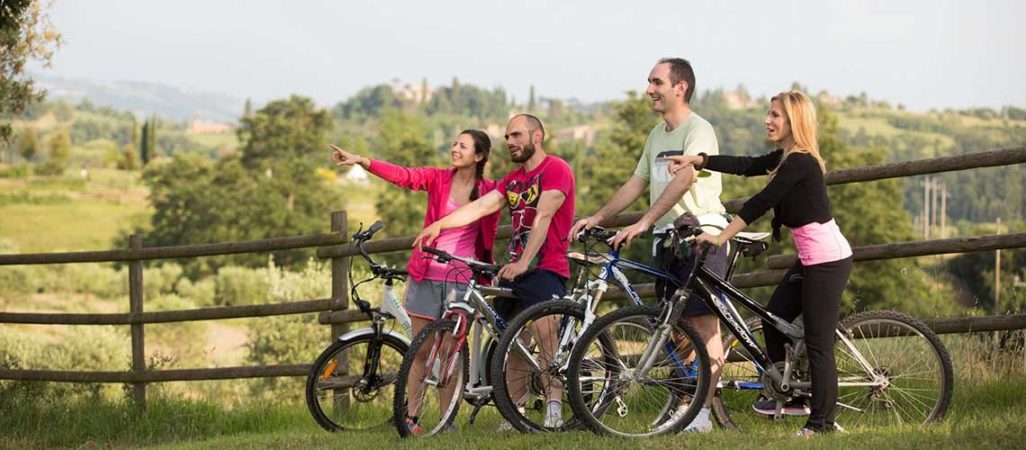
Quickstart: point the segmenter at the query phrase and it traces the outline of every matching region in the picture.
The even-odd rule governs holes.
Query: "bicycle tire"
[[[441,319],[432,322],[424,327],[411,344],[403,359],[398,375],[393,403],[393,422],[401,437],[425,437],[437,434],[448,429],[456,418],[463,400],[464,389],[469,379],[469,362],[466,351],[466,340],[457,348],[445,347],[441,338],[450,335],[456,326],[455,320]],[[440,353],[435,356],[435,360],[441,359],[438,373],[433,374],[436,380],[444,378],[441,369],[444,365],[443,361],[451,355],[458,359],[455,365],[461,371],[450,379],[454,384],[451,398],[448,405],[438,405],[438,419],[433,420],[435,405],[425,404],[424,399],[428,398],[424,391],[429,382],[427,375],[421,387],[421,400],[419,422],[423,431],[414,434],[407,426],[406,419],[408,415],[408,391],[410,374],[416,360],[416,355],[429,342]],[[430,366],[435,367],[434,362],[427,362]]]
[[[562,316],[576,319],[579,326],[585,315],[583,306],[572,300],[558,300],[533,305],[519,314],[509,323],[500,338],[490,363],[491,371],[490,379],[494,381],[492,395],[496,406],[502,416],[518,431],[526,433],[556,431],[578,428],[579,421],[574,419],[565,388],[566,363],[571,349],[560,349],[564,358],[559,364],[561,368],[551,375],[562,377],[564,388],[563,400],[565,421],[561,427],[544,427],[544,421],[547,396],[544,378],[541,373],[528,368],[524,374],[518,376],[515,369],[509,369],[508,356],[513,344],[528,324],[536,323],[540,318],[548,316],[558,317]],[[509,384],[511,377],[524,378],[527,383],[528,394],[534,397],[534,401],[527,400],[529,407],[522,411],[518,405],[522,399],[515,401],[509,394]],[[579,331],[578,336],[574,336],[570,344],[576,341],[579,336]],[[603,340],[608,341],[607,337],[599,336]]]
[[[951,398],[953,386],[953,372],[949,354],[937,335],[921,321],[901,312],[886,310],[860,312],[844,319],[840,326],[862,355],[872,366],[875,374],[887,378],[887,384],[884,388],[845,387],[846,379],[857,381],[859,376],[868,377],[864,369],[859,368],[848,347],[839,338],[835,347],[839,381],[837,415],[837,423],[849,428],[900,423],[908,425],[922,425],[941,420],[946,414]]]
[[[605,366],[585,367],[585,363],[592,364],[598,359],[588,357],[589,350],[601,335],[607,333],[614,343],[612,348],[598,347],[603,360],[615,358],[617,368],[631,368],[632,358],[645,349],[651,334],[644,329],[638,330],[638,323],[655,323],[660,311],[658,307],[628,306],[599,318],[583,333],[571,354],[567,377],[569,395],[574,414],[596,434],[626,437],[648,437],[679,431],[694,419],[703,405],[711,378],[708,353],[699,335],[690,324],[682,320],[672,325],[672,336],[667,342],[674,342],[673,354],[654,363],[647,377],[642,380],[617,376],[589,377],[604,384],[597,399],[593,396],[589,402],[581,386],[582,367],[593,372]],[[680,373],[673,367],[681,368],[680,361],[671,361],[679,354],[697,357],[697,368],[693,360],[686,365],[695,373]],[[639,394],[635,388],[649,385],[656,388],[651,393]],[[655,356],[661,356],[667,352],[665,347]],[[675,412],[666,414],[669,407]],[[633,370],[624,373],[634,374]]]
[[[735,336],[727,330],[724,334],[724,363],[718,383],[720,387],[715,392],[711,407],[714,420],[722,429],[738,430],[742,427],[736,415],[741,412],[751,410],[751,406],[761,393],[762,378],[755,360]],[[765,344],[762,338],[762,320],[756,316],[746,320],[746,324],[756,338],[756,343],[765,349]]]
[[[377,418],[372,412],[355,411],[351,405],[367,405],[369,410],[388,411],[388,402],[392,397],[390,390],[394,387],[400,363],[408,348],[406,343],[392,335],[382,335],[379,357],[379,371],[372,380],[365,379],[360,368],[357,372],[348,369],[358,365],[360,356],[366,359],[367,351],[376,338],[372,335],[362,335],[332,343],[320,354],[311,367],[305,387],[305,395],[308,408],[315,421],[327,431],[359,430],[387,424],[392,416],[387,414]],[[339,356],[345,357],[348,364],[340,364]],[[381,367],[392,369],[381,373]],[[345,377],[358,377],[352,381]],[[337,371],[343,365],[343,372]]]

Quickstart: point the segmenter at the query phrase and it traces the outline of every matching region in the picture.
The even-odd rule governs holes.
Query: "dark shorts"
[[[507,323],[513,319],[515,315],[533,305],[546,301],[552,300],[554,296],[561,299],[566,293],[566,278],[548,270],[536,269],[525,273],[512,282],[505,280],[500,281],[499,286],[512,289],[515,298],[496,298],[495,303],[495,309],[498,315]]]
[[[687,258],[679,258],[674,256],[671,248],[663,246],[661,242],[657,241],[654,260],[654,266],[659,268],[682,279],[688,275],[692,268],[691,260]],[[710,250],[706,258],[704,267],[722,278],[726,273],[727,265],[728,245],[715,247]],[[684,316],[699,316],[714,313],[701,297],[693,292],[687,300]],[[666,299],[673,295],[673,287],[668,288],[665,280],[657,279],[655,285],[656,293],[659,298]],[[686,253],[683,249],[681,253]]]

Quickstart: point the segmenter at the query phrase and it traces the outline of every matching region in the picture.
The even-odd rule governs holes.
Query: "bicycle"
[[[682,282],[684,288],[670,301],[655,307],[626,307],[598,319],[585,332],[571,354],[568,372],[571,399],[575,414],[584,418],[593,431],[618,434],[604,420],[604,409],[590,408],[579,383],[582,361],[592,362],[584,351],[604,332],[618,339],[640,341],[630,352],[620,352],[618,348],[603,348],[617,358],[620,372],[632,362],[637,366],[628,380],[615,382],[642,385],[651,370],[681,370],[686,367],[687,348],[657,363],[652,356],[670,341],[664,330],[677,319],[684,298],[692,292],[697,293],[716,315],[738,343],[742,351],[758,376],[757,382],[728,379],[721,383],[720,416],[732,421],[733,398],[722,398],[724,391],[765,395],[777,401],[777,417],[784,402],[797,397],[811,397],[811,382],[805,375],[803,329],[768,312],[761,305],[703,267],[703,257],[695,253],[693,269]],[[907,315],[892,311],[871,311],[854,315],[842,321],[837,331],[836,351],[839,371],[838,423],[850,420],[849,426],[899,422],[925,424],[943,417],[950,400],[952,385],[951,362],[946,350],[935,334],[919,321]],[[790,338],[795,344],[787,347],[787,356],[782,363],[772,364],[735,307],[734,301]],[[654,337],[617,334],[621,324],[632,324],[640,320],[654,321],[658,326]],[[702,231],[687,227],[679,232],[683,236],[696,236]],[[681,396],[679,392],[663,390],[660,398]],[[911,360],[918,366],[910,372],[905,364]],[[706,361],[699,354],[698,365]],[[894,341],[891,337],[913,339]],[[921,350],[917,353],[909,353],[910,349]],[[752,405],[750,397],[744,407]],[[614,384],[612,392],[621,387]],[[596,368],[588,367],[590,374]]]
[[[571,350],[581,333],[594,322],[598,304],[611,283],[626,294],[633,305],[639,306],[643,304],[640,296],[623,271],[632,270],[664,280],[671,286],[678,286],[679,281],[671,275],[630,260],[620,259],[618,250],[610,248],[606,254],[593,251],[596,245],[603,244],[608,247],[607,241],[616,234],[598,226],[584,231],[576,239],[585,245],[585,253],[569,252],[568,258],[583,266],[570,294],[560,300],[532,306],[513,319],[499,341],[492,365],[492,378],[495,382],[494,398],[496,406],[507,421],[520,432],[556,431],[576,427],[580,421],[568,420],[560,427],[545,427],[542,419],[545,415],[544,400],[553,387],[543,382],[546,377],[550,380],[564,380]],[[768,247],[759,240],[767,238],[768,233],[744,233],[732,240],[732,252],[728,259],[727,279],[731,277],[741,256],[756,256]],[[514,343],[519,353],[531,355],[525,368],[511,369],[505,362]],[[539,324],[545,324],[549,335],[556,336],[557,345],[545,350],[538,345]],[[523,385],[526,379],[529,390],[523,395],[510,395],[507,386],[510,379],[516,380],[515,385]],[[600,274],[592,279],[584,279],[589,270],[596,267],[600,268]],[[635,324],[640,330],[651,331],[651,323],[646,322]],[[589,393],[593,398],[603,394]]]
[[[398,365],[411,344],[407,337],[386,326],[387,321],[395,320],[408,332],[411,326],[410,320],[393,291],[394,282],[406,280],[407,270],[390,268],[373,260],[364,249],[364,243],[384,226],[379,220],[365,231],[359,231],[353,235],[354,242],[361,255],[368,263],[372,276],[351,285],[351,297],[361,313],[365,314],[371,322],[370,326],[343,334],[320,354],[314,363],[307,378],[305,390],[307,406],[316,422],[327,431],[358,430],[387,424],[390,418],[387,402],[391,400],[390,389],[396,381]],[[384,280],[381,307],[374,307],[359,295],[358,286],[374,280]],[[348,279],[353,280],[351,265]]]
[[[404,356],[399,371],[393,403],[393,423],[401,437],[426,437],[451,429],[463,399],[475,407],[467,423],[472,425],[480,409],[490,402],[492,391],[487,364],[494,349],[494,342],[506,325],[484,297],[512,297],[511,289],[479,285],[477,277],[495,277],[500,269],[494,265],[456,256],[434,248],[423,247],[422,251],[432,255],[441,263],[460,262],[473,273],[463,297],[448,302],[441,318],[426,325],[414,339]],[[425,366],[417,367],[420,376],[411,381],[410,374],[415,369],[416,355],[425,347],[429,348]],[[419,388],[419,394],[410,399],[408,385],[412,381]],[[407,418],[413,418],[412,425],[407,423]],[[427,393],[434,388],[438,393]]]

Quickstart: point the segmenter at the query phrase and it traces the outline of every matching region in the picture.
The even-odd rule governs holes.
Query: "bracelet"
[[[700,171],[704,169],[708,162],[708,156],[705,152],[701,152],[697,154],[702,158],[701,162],[697,165],[695,167],[696,170]]]

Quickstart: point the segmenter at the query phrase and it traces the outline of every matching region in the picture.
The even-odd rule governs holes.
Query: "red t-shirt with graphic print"
[[[564,193],[565,199],[552,218],[545,240],[532,264],[535,269],[544,269],[569,279],[569,265],[566,254],[570,244],[568,237],[575,210],[575,180],[571,168],[564,160],[548,154],[540,165],[531,171],[526,171],[523,166],[511,172],[496,185],[496,189],[505,196],[511,213],[513,232],[507,251],[507,257],[510,263],[517,261],[525,248],[536,216],[538,202],[543,191],[554,190]]]

